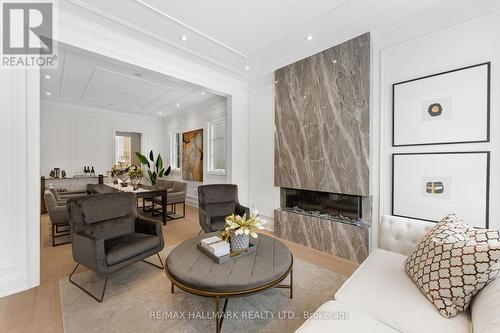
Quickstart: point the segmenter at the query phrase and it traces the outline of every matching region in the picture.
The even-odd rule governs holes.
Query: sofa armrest
[[[237,203],[235,207],[235,213],[240,216],[243,217],[245,214],[248,219],[250,216],[250,212],[249,208],[242,205],[238,203]]]
[[[162,223],[152,219],[142,216],[138,216],[135,221],[135,232],[140,233],[159,236],[162,236]]]
[[[81,264],[97,273],[105,273],[106,264],[105,261],[105,253],[104,240],[95,237],[91,235],[76,232],[72,234],[72,248],[73,258],[76,262]]]

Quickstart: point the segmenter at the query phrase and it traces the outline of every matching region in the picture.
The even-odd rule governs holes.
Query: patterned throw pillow
[[[496,277],[500,270],[500,234],[499,230],[473,229],[467,224],[451,214],[438,223],[422,238],[413,252],[405,261],[405,268],[407,272],[419,288],[438,310],[443,317],[448,318],[455,316],[460,312],[466,310],[472,298],[476,294],[488,283]]]

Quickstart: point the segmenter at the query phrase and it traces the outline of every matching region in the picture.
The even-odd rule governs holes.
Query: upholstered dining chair
[[[51,233],[52,245],[53,247],[70,243],[70,233],[69,214],[66,205],[61,205],[57,200],[52,191],[48,190],[45,190],[44,195],[45,204],[48,212],[51,223]],[[60,241],[56,242],[57,238],[58,239],[62,237],[68,238],[66,241]]]
[[[237,185],[229,184],[212,184],[208,185],[203,185],[198,187],[198,197],[199,223],[203,231],[207,233],[223,230],[225,226],[225,217],[232,214],[236,214],[240,216],[246,215],[249,216],[250,212],[249,208],[241,205],[238,199],[238,190]]]
[[[104,296],[109,275],[113,272],[142,260],[163,270],[164,266],[159,253],[164,248],[164,242],[161,223],[138,215],[136,204],[136,197],[134,193],[105,193],[69,200],[68,204],[71,223],[73,259],[77,264],[68,280],[100,303]],[[80,264],[106,279],[99,299],[72,279],[73,275]],[[160,265],[143,260],[154,255],[158,257]]]
[[[69,199],[81,197],[86,195],[85,191],[81,192],[63,192],[61,193],[51,184],[48,185],[48,190],[51,191],[55,198],[58,204],[62,206],[66,206],[67,202]]]
[[[167,214],[170,220],[180,219],[185,217],[185,213],[186,209],[185,206],[187,191],[187,183],[185,182],[161,179],[158,179],[157,183],[164,188],[167,188],[168,193],[167,196],[167,206],[171,207]],[[150,201],[152,202],[151,206],[152,216],[155,216],[156,214],[161,215],[162,197],[155,197],[150,199],[144,198],[143,201],[143,210],[145,210],[145,201]],[[182,215],[177,215],[177,204],[182,204]],[[160,206],[157,209],[156,205]]]

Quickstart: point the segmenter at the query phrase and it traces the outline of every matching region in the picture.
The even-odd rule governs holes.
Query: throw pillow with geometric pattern
[[[444,318],[449,318],[455,316],[466,309],[473,297],[484,287],[497,276],[500,271],[500,234],[498,230],[472,228],[452,214],[446,217],[428,232],[420,241],[415,249],[405,261],[405,270],[423,293],[433,304]]]

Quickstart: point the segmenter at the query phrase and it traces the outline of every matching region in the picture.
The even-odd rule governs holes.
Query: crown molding
[[[149,10],[165,19],[169,20],[169,21],[178,25],[185,29],[189,30],[189,31],[198,35],[236,54],[244,59],[248,56],[239,51],[229,46],[206,34],[187,24],[160,10],[152,5],[148,4],[145,0],[131,0],[135,3],[140,6]]]
[[[74,5],[98,15],[116,23],[130,29],[147,36],[155,40],[177,49],[181,51],[204,60],[212,64],[236,74],[240,76],[246,77],[247,73],[242,70],[238,70],[223,63],[215,60],[182,45],[174,42],[166,38],[160,36],[146,29],[140,27],[125,20],[112,15],[95,7],[89,5],[79,0],[66,0]]]

